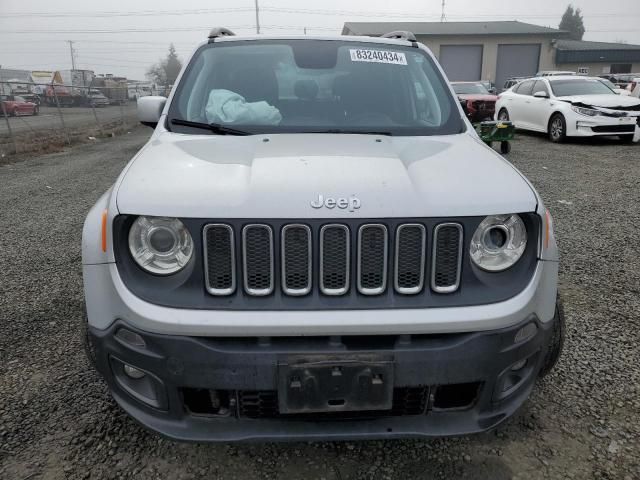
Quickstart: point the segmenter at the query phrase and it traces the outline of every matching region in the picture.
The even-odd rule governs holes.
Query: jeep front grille
[[[238,283],[246,296],[264,296],[272,294],[276,288],[285,296],[308,296],[382,295],[391,290],[406,297],[420,294],[425,288],[425,277],[429,271],[431,290],[439,294],[451,293],[459,289],[462,264],[463,229],[460,223],[443,223],[435,226],[432,232],[421,223],[402,223],[389,226],[382,223],[366,223],[356,226],[339,223],[312,226],[300,223],[278,224],[274,226],[266,224],[247,224],[241,230],[241,235],[235,235],[231,225],[217,223],[205,226],[203,241],[206,289],[211,295],[228,296],[236,294]]]
[[[204,254],[209,260],[205,266],[205,279],[207,290],[214,295],[229,295],[234,293],[236,284],[234,236],[232,228],[230,226],[222,224],[212,224],[206,226],[204,230]]]
[[[426,232],[425,227],[421,224],[405,224],[399,226],[396,231],[394,287],[398,293],[407,294],[415,294],[422,290],[424,283],[424,275],[426,255]]]
[[[296,296],[299,295],[305,295],[310,292],[312,284],[312,245],[311,232],[308,226],[300,224],[291,224],[282,228],[282,239],[281,243],[282,247],[282,281],[283,291],[287,294]]]
[[[341,295],[346,294],[349,288],[350,258],[350,233],[347,225],[332,224],[323,226],[320,232],[320,257],[319,261],[320,269],[320,288],[321,292],[327,295]]]
[[[261,224],[252,224],[244,227],[242,236],[243,244],[243,267],[244,287],[246,292],[251,295],[258,296],[268,295],[273,292],[274,283],[273,233],[270,226]]]
[[[388,253],[388,245],[387,230],[385,226],[380,224],[368,224],[360,227],[358,231],[357,269],[358,275],[358,291],[365,295],[374,295],[382,293],[386,288]]]
[[[458,289],[460,281],[463,237],[461,225],[456,223],[444,223],[436,226],[434,230],[433,255],[434,262],[432,269],[432,289],[439,293],[450,293]]]

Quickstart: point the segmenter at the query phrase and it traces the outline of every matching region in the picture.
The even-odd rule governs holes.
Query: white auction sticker
[[[401,52],[396,52],[380,50],[360,49],[350,49],[350,53],[351,61],[368,62],[383,63],[403,65],[407,65],[405,54]]]

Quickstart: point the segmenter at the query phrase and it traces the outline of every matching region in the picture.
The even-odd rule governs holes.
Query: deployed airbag
[[[207,120],[211,123],[252,125],[278,125],[282,119],[282,116],[277,108],[270,105],[265,101],[251,102],[247,102],[243,96],[229,90],[223,89],[213,89],[210,93],[205,110]]]

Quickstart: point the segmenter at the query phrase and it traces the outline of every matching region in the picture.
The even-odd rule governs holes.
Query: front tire
[[[549,122],[548,129],[548,135],[550,140],[555,143],[561,143],[565,141],[566,137],[566,122],[562,114],[556,113],[551,118]]]
[[[556,302],[556,306],[551,335],[551,338],[539,373],[539,377],[543,377],[550,373],[557,363],[561,355],[563,349],[565,338],[565,333],[566,329],[564,309],[562,301],[558,294]]]
[[[510,119],[508,111],[504,108],[503,108],[499,111],[497,119],[500,121],[509,121]]]

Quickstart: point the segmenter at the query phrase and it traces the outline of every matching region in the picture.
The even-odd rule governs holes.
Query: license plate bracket
[[[278,363],[278,394],[279,410],[281,414],[388,410],[392,409],[394,364],[392,356],[370,355],[305,355],[303,356],[289,356]]]

